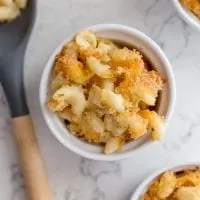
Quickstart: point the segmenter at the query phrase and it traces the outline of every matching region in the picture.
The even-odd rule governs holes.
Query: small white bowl
[[[192,26],[192,27],[198,31],[200,31],[200,19],[197,18],[193,13],[188,10],[181,4],[179,0],[172,0],[173,3],[175,7],[179,14],[182,18],[187,24]]]
[[[102,147],[86,143],[82,141],[78,138],[71,134],[60,119],[54,113],[50,112],[46,105],[47,101],[52,69],[55,57],[60,51],[65,43],[73,39],[73,35],[59,45],[54,52],[47,63],[45,67],[41,78],[40,89],[40,103],[43,114],[47,124],[51,130],[53,134],[58,140],[59,142],[72,151],[84,157],[91,159],[98,160],[111,161],[123,159],[135,153],[137,149],[143,147],[149,143],[149,137],[147,134],[139,139],[128,143],[123,146],[120,151],[110,155],[104,155]],[[155,68],[161,75],[166,81],[166,83],[161,96],[158,111],[159,114],[165,117],[167,123],[171,116],[174,108],[175,98],[175,82],[174,77],[171,66],[168,60],[161,49],[159,47],[154,41],[141,32],[132,28],[126,26],[114,24],[101,24],[85,28],[94,31],[97,35],[108,38],[112,40],[116,40],[127,44],[132,45],[138,49],[147,56]]]
[[[150,183],[151,184],[158,179],[161,174],[167,171],[179,172],[180,171],[187,170],[191,170],[200,167],[200,163],[187,163],[189,164],[174,165],[167,167],[164,168],[155,172],[148,177],[147,179],[142,182],[133,194],[133,195],[130,200],[140,200],[143,195],[148,191],[149,187]]]

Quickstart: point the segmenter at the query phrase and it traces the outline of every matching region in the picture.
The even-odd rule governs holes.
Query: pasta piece
[[[89,91],[88,103],[89,107],[94,108],[95,111],[95,109],[94,105],[100,107],[102,107],[101,102],[101,98],[102,92],[101,88],[95,85],[92,85],[91,89]]]
[[[113,117],[115,118],[115,119],[117,123],[118,124],[122,127],[126,127],[127,128],[128,127],[130,123],[130,119],[132,114],[128,111],[126,111],[124,112],[119,113]]]
[[[105,132],[101,133],[100,137],[100,141],[98,142],[105,144],[112,136],[113,135],[109,132],[107,131],[103,131]]]
[[[144,135],[147,131],[148,121],[145,119],[144,119],[134,111],[130,112],[129,111],[125,111],[125,112],[117,114],[115,117],[115,119],[120,126],[120,127],[124,127],[127,128],[128,126],[128,132],[130,135],[132,139],[136,139]]]
[[[155,111],[143,110],[145,111],[141,111],[140,114],[143,118],[148,120],[148,125],[150,129],[151,127],[152,131],[152,139],[155,140],[161,140],[163,138],[164,132],[164,121],[162,117],[158,116],[158,115]]]
[[[186,178],[187,176],[189,180],[187,181],[189,182],[193,185],[198,186],[200,187],[200,172],[199,171],[193,172],[194,171],[190,171],[186,172]]]
[[[18,8],[15,3],[10,4],[12,5],[6,6],[0,6],[0,23],[1,21],[5,21],[10,20],[8,21],[15,19],[20,13],[19,9]]]
[[[109,90],[103,89],[102,92],[102,99],[101,99],[103,104],[106,105],[114,110],[116,110],[118,112],[122,112],[126,109],[125,108],[124,100],[122,96],[123,95],[117,94]]]
[[[116,91],[122,93],[126,99],[130,100],[134,103],[135,107],[139,107],[138,106],[139,101],[143,101],[144,103],[148,105],[153,106],[155,105],[158,94],[159,91],[162,90],[163,84],[163,82],[161,78],[158,74],[157,72],[153,71],[140,70],[138,71],[133,69],[130,73],[125,74],[125,78],[123,82],[122,81],[118,87],[117,87]]]
[[[178,189],[176,193],[177,200],[200,200],[200,188],[198,187],[182,187]]]
[[[177,188],[184,186],[187,186],[189,183],[189,185],[193,185],[193,183],[191,179],[190,180],[190,176],[186,175],[182,176],[177,178],[177,185],[176,183]]]
[[[103,120],[98,117],[94,112],[88,112],[86,117],[88,122],[89,122],[90,126],[95,132],[103,133],[104,131],[104,125]]]
[[[156,99],[157,95],[156,97],[149,92],[146,88],[140,88],[140,89],[136,91],[136,90],[133,89],[133,90],[139,97],[144,103],[150,106],[154,106],[156,102]]]
[[[102,60],[102,56],[99,50],[96,48],[91,47],[87,48],[82,48],[78,46],[79,58],[79,59],[85,63],[87,58],[90,57],[94,57],[100,60]]]
[[[26,0],[15,0],[17,1],[9,0],[0,0],[0,22],[6,21],[10,21],[14,19],[20,15],[20,8],[25,8],[27,3]]]
[[[110,67],[109,65],[101,64],[99,60],[94,57],[88,57],[87,60],[87,64],[90,70],[97,75],[103,78],[110,78],[112,77],[112,73],[111,72]]]
[[[62,111],[65,109],[68,104],[64,101],[61,101],[59,102],[53,99],[49,100],[48,104],[47,104],[49,109],[53,112],[57,112]]]
[[[100,60],[103,62],[108,63],[111,59],[110,52],[114,51],[113,50],[118,48],[113,42],[107,39],[105,39],[99,38],[99,40],[97,50],[98,51],[100,52]]]
[[[68,83],[68,81],[64,76],[60,75],[56,75],[58,76],[54,77],[51,83],[51,92],[53,93],[57,90],[64,85],[67,85]]]
[[[102,92],[101,88],[95,85],[92,85],[91,89],[89,91],[88,103],[86,104],[88,104],[88,108],[94,110],[100,118],[101,117],[105,114],[105,108],[101,103],[101,96]]]
[[[103,38],[98,38],[98,47],[97,47],[99,51],[103,54],[109,54],[110,52],[116,50],[114,49],[118,49],[118,48],[111,40]]]
[[[82,122],[82,131],[85,133],[83,134],[87,134],[87,132],[94,132],[103,133],[104,131],[104,124],[102,119],[97,116],[95,112],[91,111],[86,111],[88,112],[84,112],[84,115],[83,113],[81,124]]]
[[[101,86],[105,89],[112,91],[114,90],[114,84],[112,80],[110,79],[104,79],[103,82],[103,86]]]
[[[73,131],[71,132],[75,134],[80,132],[81,130],[79,124],[73,123],[73,122],[69,124],[68,127],[70,130],[71,131]]]
[[[176,178],[173,172],[165,172],[161,178],[159,183],[159,187],[157,193],[158,191],[158,196],[161,200],[162,199],[169,197],[172,194],[176,187]]]
[[[76,37],[75,40],[77,45],[81,47],[82,48],[86,49],[91,47],[96,48],[97,44],[97,40],[96,37],[92,31],[84,30],[80,32],[79,32]]]
[[[116,121],[112,115],[105,115],[104,119],[105,129],[110,132],[111,132],[113,136],[120,136],[126,131],[128,127],[126,126],[120,126],[120,124]]]
[[[148,105],[154,106],[156,102],[156,99],[158,95],[158,91],[160,91],[161,90],[163,86],[163,82],[161,78],[160,77],[157,72],[153,71],[144,71],[141,75],[139,80],[138,83],[136,83],[133,90],[140,96],[142,101]]]
[[[10,6],[13,2],[13,0],[0,0],[0,6],[3,6],[1,5],[6,6]]]
[[[104,151],[105,154],[110,154],[114,152],[115,152],[120,149],[120,148],[124,143],[125,142],[123,138],[121,137],[113,137],[109,139],[106,143]]]
[[[81,119],[80,128],[82,133],[87,140],[88,141],[94,143],[100,143],[101,139],[101,134],[105,133],[104,132],[104,124],[101,118],[98,117],[94,112],[90,111],[88,112],[84,112],[84,113]]]
[[[25,9],[27,4],[27,0],[15,0],[16,3],[19,8],[24,9]]]
[[[77,86],[64,86],[62,87],[54,93],[53,98],[53,100],[57,102],[62,105],[61,107],[61,108],[66,107],[69,105],[73,106],[72,107],[72,111],[77,115],[80,116],[84,110],[86,106],[86,102],[82,87]],[[61,111],[64,109],[60,109],[56,111]],[[63,106],[64,103],[65,106]]]
[[[80,121],[80,116],[75,115],[74,112],[73,112],[71,107],[67,107],[65,108],[63,109],[65,110],[57,112],[60,118],[61,117],[63,119],[67,120],[67,121],[75,123],[79,123]]]
[[[58,113],[60,118],[67,120],[71,122],[73,121],[74,114],[69,107],[66,107],[63,111],[59,111]]]
[[[102,89],[99,87],[95,85],[92,85],[92,86],[89,92],[88,103],[88,108],[89,108],[95,111],[98,116],[101,117],[106,114],[110,114],[114,112],[113,111],[112,109],[107,107],[103,105],[101,100],[102,94]]]
[[[135,113],[135,114],[132,115],[129,120],[130,120],[129,123],[129,133],[131,136],[131,138],[136,139],[144,135],[147,131],[148,121],[144,119]]]

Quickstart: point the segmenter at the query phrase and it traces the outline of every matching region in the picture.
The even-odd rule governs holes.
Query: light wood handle
[[[43,163],[37,142],[31,118],[27,115],[28,116],[25,116],[14,118],[12,120],[13,129],[17,147],[19,152],[19,155],[22,171],[27,189],[29,200],[52,200],[52,197],[49,184],[48,181],[47,176]]]

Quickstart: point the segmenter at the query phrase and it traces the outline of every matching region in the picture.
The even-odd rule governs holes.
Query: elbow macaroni
[[[179,172],[174,172],[168,171],[164,173],[155,181],[149,186],[148,190],[141,199],[142,200],[154,200],[152,199],[159,200],[199,200],[200,198],[200,171],[199,169],[196,169],[192,170],[187,170]]]
[[[0,22],[6,21],[10,21],[14,19],[18,16],[19,16],[20,12],[20,9],[25,9],[27,4],[27,0],[0,0]]]
[[[152,138],[159,140],[163,133],[162,128],[164,125],[164,120],[154,111],[149,111],[149,106],[155,105],[158,97],[158,92],[162,90],[163,82],[159,74],[153,70],[148,70],[147,66],[140,52],[126,48],[119,47],[110,40],[98,37],[91,31],[84,30],[77,34],[74,40],[65,45],[60,53],[56,56],[51,85],[51,97],[47,106],[61,118],[68,121],[68,127],[74,135],[87,142],[105,145],[104,153],[109,154],[118,150],[128,141],[137,139],[145,134],[150,127],[152,130]]]

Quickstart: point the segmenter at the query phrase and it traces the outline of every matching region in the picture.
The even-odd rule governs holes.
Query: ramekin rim
[[[112,161],[121,160],[129,157],[134,154],[141,149],[144,149],[151,142],[149,141],[144,144],[139,148],[125,152],[121,154],[117,154],[105,155],[102,153],[99,154],[88,152],[84,150],[77,148],[77,146],[72,144],[66,140],[64,141],[60,135],[56,133],[57,129],[49,122],[49,119],[46,112],[43,104],[42,103],[42,98],[45,86],[45,83],[43,83],[45,80],[44,75],[48,68],[48,66],[52,64],[51,60],[52,60],[63,45],[65,42],[69,41],[69,38],[72,38],[74,34],[66,38],[63,42],[62,42],[56,47],[46,63],[41,76],[39,91],[39,97],[40,105],[42,112],[44,118],[49,128],[51,133],[61,144],[80,156],[94,160],[107,161]],[[164,61],[164,65],[167,72],[167,77],[169,78],[169,82],[171,86],[171,99],[169,104],[168,115],[167,117],[166,115],[167,122],[169,122],[173,113],[174,108],[175,104],[176,94],[176,87],[175,80],[171,65],[161,48],[149,37],[142,32],[134,28],[119,24],[96,24],[98,25],[94,25],[84,28],[85,29],[91,29],[95,31],[103,29],[116,29],[116,31],[120,29],[121,30],[131,33],[132,35],[136,35],[141,38],[150,46],[155,50],[157,55]]]

